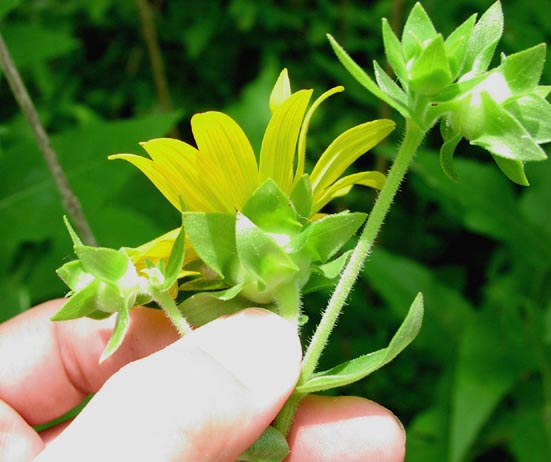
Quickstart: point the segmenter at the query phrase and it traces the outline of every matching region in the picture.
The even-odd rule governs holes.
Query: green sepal
[[[305,247],[314,260],[323,263],[328,261],[351,238],[366,219],[367,214],[356,212],[352,213],[345,211],[340,213],[328,215],[309,224],[293,244],[293,250],[298,251]]]
[[[282,462],[289,453],[289,447],[285,436],[278,430],[271,426],[268,426],[257,440],[243,453],[236,459],[241,462]]]
[[[236,223],[236,244],[238,257],[241,264],[246,270],[260,285],[261,291],[268,284],[273,287],[296,273],[299,269],[293,261],[276,241],[257,226],[246,216],[242,213],[238,213]]]
[[[485,71],[488,67],[491,61],[498,43],[503,33],[503,14],[500,2],[497,1],[484,13],[474,27],[468,46],[463,71],[468,72],[479,73]]]
[[[447,176],[454,181],[458,181],[459,179],[456,173],[453,162],[455,150],[457,146],[463,137],[461,131],[456,131],[451,127],[446,119],[442,119],[441,124],[441,133],[444,140],[440,150],[440,161],[442,169]]]
[[[462,72],[469,43],[476,21],[477,15],[473,14],[450,34],[445,41],[445,48],[448,61],[452,75],[452,79],[456,79]]]
[[[488,93],[482,91],[481,96],[481,102],[485,112],[484,126],[480,127],[482,134],[476,138],[470,140],[471,144],[480,146],[497,156],[519,161],[534,161],[543,160],[548,158],[543,150],[532,138],[525,128],[521,125],[519,121],[494,101]]]
[[[128,330],[130,319],[129,311],[132,304],[127,301],[122,303],[118,311],[113,333],[107,345],[100,358],[99,362],[101,363],[107,359],[119,348],[123,341]]]
[[[407,77],[406,62],[403,53],[402,46],[398,38],[392,29],[387,19],[383,17],[382,24],[382,34],[385,53],[388,62],[394,71],[399,80],[404,84],[407,82]]]
[[[306,383],[300,384],[296,387],[296,392],[305,394],[323,391],[351,384],[371,374],[391,361],[412,342],[417,335],[421,327],[424,313],[423,304],[423,298],[420,292],[411,305],[406,317],[386,348],[359,357],[341,364],[329,370],[314,374]]]
[[[416,3],[412,9],[405,23],[402,34],[402,44],[404,57],[407,62],[421,53],[424,43],[438,35],[430,18],[420,3]]]
[[[230,264],[235,257],[236,252],[235,233],[235,218],[234,214],[216,213],[194,212],[183,212],[183,225],[186,231],[186,235],[202,261],[221,277],[224,278],[229,269]]]
[[[306,222],[312,214],[313,200],[312,185],[308,174],[304,174],[296,183],[293,188],[290,197],[299,219],[302,223]]]
[[[175,283],[182,268],[185,255],[185,235],[184,226],[182,225],[173,245],[164,273],[165,278],[162,290],[168,290]]]
[[[308,281],[302,289],[303,295],[310,293],[317,292],[324,289],[333,288],[335,284],[335,278],[339,276],[344,268],[353,250],[349,250],[338,257],[325,264],[317,265],[312,265],[312,273]]]
[[[551,142],[551,103],[539,95],[530,94],[505,103],[503,106],[509,113],[515,117],[528,132],[536,143],[540,144]]]
[[[410,113],[398,104],[381,90],[373,79],[366,73],[360,67],[347,53],[330,34],[327,34],[328,39],[338,59],[352,76],[365,88],[377,97],[388,104],[400,113],[405,118],[410,118]]]
[[[297,221],[297,214],[291,201],[281,190],[273,179],[268,178],[251,196],[247,201],[242,210],[243,215],[247,216],[253,223],[264,231],[268,233],[293,235],[299,232],[301,228],[301,224]]]
[[[129,269],[133,267],[132,263],[128,256],[123,252],[108,248],[100,247],[93,247],[81,245],[75,245],[75,252],[85,271],[103,280],[115,283],[125,276]]]
[[[376,61],[373,62],[374,67],[375,77],[377,82],[379,86],[388,96],[394,100],[396,105],[400,105],[404,111],[407,111],[407,96],[404,92]]]
[[[64,264],[55,271],[62,280],[73,292],[77,292],[90,284],[95,278],[89,273],[84,270],[80,261],[78,260],[74,260]]]
[[[64,215],[63,219],[66,227],[68,231],[74,246],[82,246],[83,244],[73,227],[71,225],[66,215],[65,217]]]
[[[512,181],[522,186],[529,186],[529,182],[526,176],[524,169],[524,163],[520,161],[503,158],[498,156],[492,155],[496,163],[502,172]]]
[[[228,288],[228,284],[225,280],[221,279],[206,279],[203,277],[197,277],[183,283],[179,285],[179,291],[188,291],[199,292],[216,290],[220,290]]]
[[[412,90],[424,95],[432,95],[449,86],[452,82],[452,76],[445,49],[444,40],[441,34],[437,34],[424,48],[420,55],[414,59],[409,69],[409,85]]]
[[[229,315],[251,306],[251,302],[244,298],[238,296],[243,286],[239,284],[228,289],[215,292],[203,292],[193,295],[185,300],[177,306],[189,323],[197,327],[201,326],[221,316]]]
[[[521,94],[530,92],[537,86],[542,74],[544,66],[546,53],[546,43],[541,44],[513,54],[506,57],[495,72],[502,73],[513,94]]]
[[[75,319],[86,316],[98,310],[95,300],[97,291],[100,283],[98,280],[95,280],[77,292],[72,294],[70,298],[65,303],[56,314],[51,317],[51,321],[59,321]]]

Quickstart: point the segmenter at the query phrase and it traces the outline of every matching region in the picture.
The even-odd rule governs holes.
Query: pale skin
[[[61,306],[63,300],[55,300],[36,307],[0,325],[0,460],[14,462],[131,461],[135,462],[232,461],[254,442],[275,417],[294,388],[300,371],[301,349],[295,329],[286,321],[264,310],[252,309],[212,322],[181,339],[161,312],[146,308],[132,310],[130,330],[122,346],[111,358],[98,366],[98,360],[111,334],[113,319],[98,321],[86,319],[53,323],[48,320]],[[309,396],[301,402],[289,436],[291,462],[356,461],[404,461],[405,437],[402,426],[389,410],[364,398]],[[73,408],[90,392],[96,395],[73,422],[37,434],[32,426],[47,422]]]

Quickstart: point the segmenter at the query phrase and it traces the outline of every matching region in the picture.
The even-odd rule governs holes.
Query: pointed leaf
[[[131,261],[125,253],[109,248],[84,246],[79,245],[75,247],[75,252],[82,264],[84,270],[105,281],[116,282],[120,280],[133,266]]]
[[[297,214],[289,198],[283,193],[274,180],[268,178],[253,194],[246,203],[243,208],[242,213],[265,232],[272,233],[283,233],[292,235],[299,232],[301,228],[301,224],[297,221]]]
[[[404,118],[409,118],[409,112],[403,110],[401,106],[397,105],[395,101],[389,97],[379,88],[374,80],[366,73],[360,67],[347,53],[329,33],[327,37],[335,53],[339,60],[350,74],[365,88],[377,97],[388,104],[400,113]]]
[[[67,217],[68,216],[64,216],[63,219],[66,227],[69,233],[74,246],[82,246],[83,244],[73,227],[71,226],[70,222]]]
[[[99,362],[101,363],[110,357],[121,345],[128,330],[130,320],[128,303],[122,302],[119,311],[118,309],[117,317],[112,335],[107,345],[100,358]]]
[[[100,282],[96,280],[70,297],[56,314],[50,319],[53,321],[58,321],[75,319],[87,316],[97,310],[97,306],[95,301],[96,293]]]
[[[498,72],[502,72],[513,94],[520,94],[532,91],[537,85],[542,74],[545,61],[546,49],[546,44],[542,43],[535,46],[508,56],[496,70]]]
[[[447,121],[443,119],[441,125],[441,130],[444,141],[440,150],[440,161],[443,170],[449,178],[455,181],[459,179],[455,171],[453,160],[455,150],[462,138],[462,134],[460,131],[454,132],[452,128],[449,126]]]
[[[478,145],[489,151],[495,155],[509,159],[521,161],[530,161],[545,160],[547,157],[543,150],[531,137],[524,127],[510,114],[493,100],[485,91],[480,94],[486,115],[484,128],[483,126],[484,133],[475,139],[470,140],[471,144]]]
[[[297,272],[299,269],[274,238],[265,233],[243,214],[238,212],[236,226],[236,245],[239,260],[245,269],[258,281],[264,284],[267,283],[277,284],[281,282]],[[280,243],[285,245],[285,242]]]
[[[445,41],[445,48],[453,79],[455,79],[459,76],[463,69],[463,64],[464,64],[469,42],[476,22],[477,15],[473,14],[462,24],[451,33]]]
[[[329,370],[314,374],[306,383],[297,385],[296,391],[300,393],[313,393],[351,384],[371,374],[391,361],[412,342],[417,335],[421,327],[423,316],[423,299],[421,294],[419,293],[413,302],[405,319],[387,347],[369,354],[354,359],[341,364]]]
[[[318,261],[325,262],[338,252],[342,247],[356,232],[365,220],[367,215],[363,213],[350,213],[346,211],[338,214],[328,215],[311,223],[304,232],[305,245],[314,261]]]
[[[303,222],[309,219],[312,214],[313,198],[311,182],[308,174],[304,174],[296,183],[291,193],[291,199],[299,219]]]
[[[403,49],[405,60],[408,61],[420,53],[424,43],[429,40],[432,40],[437,34],[433,24],[430,18],[420,3],[418,1],[412,9],[407,19],[403,29],[402,40]]]
[[[168,290],[176,281],[183,265],[185,254],[185,235],[184,226],[182,225],[173,245],[166,267],[165,275],[164,290]]]
[[[500,2],[496,1],[481,17],[475,26],[469,44],[465,60],[464,71],[469,72],[477,73],[485,71],[488,67],[492,59],[496,47],[503,33],[503,14]]]
[[[243,297],[237,297],[242,288],[242,284],[231,287],[226,290],[214,292],[202,292],[194,295],[184,300],[178,307],[189,323],[196,327],[201,326],[221,316],[229,315],[251,306],[251,302]]]
[[[385,52],[386,57],[394,72],[403,84],[407,81],[407,77],[406,64],[402,49],[402,46],[398,38],[393,31],[387,19],[383,17],[382,24],[382,33]]]
[[[504,108],[519,121],[524,128],[528,131],[536,143],[541,144],[551,142],[551,103],[539,95],[530,94],[504,104]]]
[[[409,69],[409,80],[411,89],[422,94],[427,95],[435,94],[449,86],[452,82],[452,76],[447,57],[442,35],[438,34],[425,46],[421,54],[413,60],[412,64]]]
[[[289,453],[289,447],[285,436],[278,430],[271,426],[268,426],[257,440],[243,453],[238,457],[237,461],[250,462],[282,462]]]
[[[375,77],[378,84],[382,91],[383,91],[390,97],[395,100],[397,104],[401,105],[404,111],[407,111],[407,97],[403,90],[399,87],[381,67],[375,60],[373,63],[374,67]]]
[[[524,163],[520,161],[508,159],[494,155],[493,157],[496,163],[502,172],[512,181],[522,186],[530,186],[524,170]]]
[[[187,236],[201,260],[220,276],[225,277],[231,262],[235,257],[236,252],[235,237],[235,216],[231,214],[195,212],[184,212],[183,217],[183,223]]]

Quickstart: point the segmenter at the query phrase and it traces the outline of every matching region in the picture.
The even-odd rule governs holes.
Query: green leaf
[[[53,321],[58,321],[75,319],[89,315],[97,310],[96,299],[96,294],[100,284],[97,280],[92,282],[87,286],[71,296],[60,309],[51,319]]]
[[[351,384],[371,374],[391,361],[412,342],[419,332],[422,324],[423,314],[423,298],[420,292],[413,302],[404,321],[386,348],[359,357],[341,364],[329,370],[314,374],[306,383],[298,385],[296,390],[300,393],[313,393]]]
[[[293,188],[290,198],[294,206],[299,219],[304,222],[308,220],[312,214],[313,199],[311,182],[308,174],[304,174],[297,182]]]
[[[502,172],[512,181],[522,186],[530,186],[524,170],[524,163],[520,161],[508,159],[494,155],[493,157],[496,163]]]
[[[547,100],[540,96],[535,94],[530,94],[505,103],[503,107],[520,122],[523,127],[527,130],[535,142],[539,144],[551,142],[551,104]]]
[[[272,426],[268,426],[257,440],[243,453],[238,457],[237,461],[250,462],[281,462],[289,454],[289,447],[285,436],[279,431]]]
[[[412,9],[407,19],[403,29],[402,38],[403,51],[405,60],[408,61],[421,53],[424,43],[434,38],[437,34],[433,24],[430,18],[420,3],[418,1]]]
[[[273,238],[264,232],[243,214],[238,212],[236,226],[236,243],[238,258],[243,267],[258,281],[262,284],[271,283],[269,284],[276,285],[296,273],[299,269],[293,261]]]
[[[116,282],[126,275],[129,269],[133,267],[132,263],[127,255],[123,252],[108,248],[77,245],[75,248],[75,252],[81,262],[83,269],[93,275],[105,281]]]
[[[268,233],[293,235],[299,232],[302,226],[297,220],[297,215],[292,203],[288,197],[283,193],[273,179],[268,178],[251,196],[243,207],[242,213],[250,219],[253,223],[264,231]]]
[[[393,31],[387,19],[383,17],[382,24],[382,34],[386,58],[388,62],[394,71],[394,72],[404,85],[407,81],[407,77],[406,62],[403,53],[402,46],[398,38]]]
[[[454,132],[445,119],[442,119],[441,128],[441,132],[444,139],[444,142],[441,147],[440,152],[440,161],[443,170],[449,178],[455,181],[459,180],[454,168],[453,162],[455,150],[462,138],[462,134],[460,131]]]
[[[524,127],[510,114],[493,100],[491,96],[485,92],[481,92],[481,101],[485,111],[485,122],[482,135],[470,141],[472,144],[480,146],[489,151],[494,155],[513,160],[524,161],[532,161],[545,160],[547,157],[543,150],[531,137]]]
[[[501,72],[504,76],[510,88],[514,94],[520,94],[532,91],[538,84],[542,74],[545,62],[546,48],[546,44],[542,43],[538,45],[511,55],[505,58],[502,63],[496,70],[496,72]]]
[[[424,95],[430,95],[435,94],[449,86],[452,82],[452,76],[445,49],[444,40],[441,34],[438,34],[425,46],[420,56],[414,59],[409,69],[409,81],[411,89]]]
[[[189,323],[194,326],[201,326],[221,316],[233,314],[252,305],[249,300],[237,296],[242,288],[242,283],[226,290],[214,292],[202,292],[194,295],[184,300],[178,307]]]
[[[221,277],[225,277],[230,265],[236,254],[235,231],[235,216],[231,214],[217,213],[191,212],[183,212],[183,223],[187,236],[200,258],[206,264]]]
[[[351,213],[345,211],[340,213],[328,215],[309,224],[293,245],[295,252],[305,246],[315,261],[325,262],[341,249],[344,244],[353,236],[365,220],[367,215],[359,212]]]
[[[176,281],[179,274],[182,268],[185,254],[185,234],[184,227],[183,224],[174,242],[166,267],[164,287],[164,290],[168,290]]]
[[[398,104],[401,105],[404,111],[407,111],[407,105],[408,103],[406,94],[404,92],[390,77],[380,66],[375,60],[374,62],[374,67],[375,77],[378,84],[381,89]]]
[[[488,67],[491,61],[497,45],[503,33],[503,14],[500,1],[496,1],[481,17],[475,26],[468,46],[463,71],[477,73],[485,71]]]
[[[476,21],[477,15],[473,14],[462,24],[458,27],[449,35],[445,41],[445,49],[453,79],[456,79],[462,72],[469,43]]]
[[[99,363],[101,363],[110,357],[121,345],[128,330],[130,319],[128,303],[122,303],[120,308],[118,311],[113,333],[107,345],[100,358]]]
[[[369,75],[364,72],[358,64],[354,62],[344,49],[340,46],[332,36],[329,33],[327,36],[332,47],[339,60],[350,74],[365,88],[377,97],[388,104],[399,112],[404,118],[409,118],[409,112],[403,110],[403,108],[398,105],[381,90]]]

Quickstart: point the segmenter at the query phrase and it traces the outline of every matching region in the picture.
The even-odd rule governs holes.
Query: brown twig
[[[71,188],[56,153],[44,128],[34,105],[22,80],[3,37],[0,32],[0,63],[12,92],[16,100],[32,129],[34,135],[62,199],[62,204],[68,216],[81,236],[82,241],[90,245],[98,245],[81,207],[80,203]]]
[[[141,22],[143,35],[147,47],[156,89],[160,104],[162,110],[168,112],[173,108],[170,92],[163,59],[157,35],[157,32],[151,6],[147,0],[136,0]],[[179,136],[176,126],[171,130],[171,135],[178,138]]]

